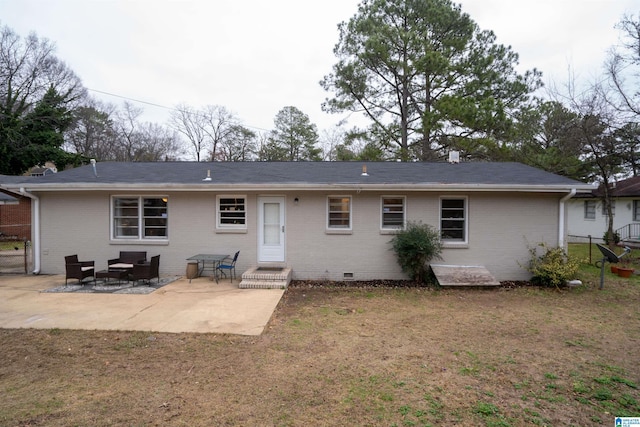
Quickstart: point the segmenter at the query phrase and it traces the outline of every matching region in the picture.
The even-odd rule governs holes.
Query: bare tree
[[[229,111],[225,107],[217,105],[207,105],[202,112],[204,124],[203,130],[208,136],[210,140],[210,146],[209,157],[212,161],[216,159],[216,155],[218,150],[218,146],[230,137],[238,135],[236,127],[239,123],[237,118]]]
[[[121,161],[155,161],[174,160],[181,154],[177,134],[164,126],[139,120],[143,110],[125,101],[122,110],[117,112],[114,116],[114,128],[116,132],[116,139],[112,147],[112,160]]]
[[[53,89],[61,98],[66,106],[70,108],[80,102],[86,95],[86,91],[77,75],[63,62],[54,55],[55,45],[46,38],[40,39],[34,32],[22,40],[20,36],[7,27],[0,27],[0,113],[4,117],[8,115],[19,116],[33,108],[36,102],[42,99],[47,91]]]
[[[620,126],[619,115],[610,102],[607,89],[599,82],[594,83],[587,89],[579,89],[572,78],[567,85],[564,93],[555,92],[562,97],[571,110],[577,113],[577,119],[571,127],[568,137],[573,139],[575,144],[582,147],[582,154],[581,159],[592,171],[592,175],[587,177],[602,183],[603,195],[602,199],[608,218],[607,234],[609,243],[613,244],[613,214],[611,190],[618,175],[624,175],[623,162],[625,147],[616,140],[616,134]]]
[[[182,104],[177,106],[171,114],[170,119],[170,123],[173,128],[187,139],[191,145],[197,161],[204,160],[205,154],[208,159],[215,160],[217,157],[218,146],[228,137],[234,132],[234,126],[239,124],[238,119],[224,107],[216,105],[209,105],[201,110],[197,110],[187,105]]]
[[[324,129],[321,133],[319,141],[322,149],[322,159],[325,161],[333,161],[337,160],[337,153],[340,147],[344,146],[346,135],[345,130],[339,125],[328,129]]]
[[[115,116],[116,117],[114,125],[117,133],[117,141],[115,145],[115,160],[120,161],[134,161],[136,153],[142,145],[142,133],[138,119],[144,111],[140,108],[135,106],[131,103],[125,100],[122,110],[117,112]]]
[[[205,148],[206,143],[208,139],[208,135],[204,130],[205,123],[204,116],[191,107],[185,104],[182,104],[175,107],[175,109],[171,112],[169,121],[172,128],[187,138],[188,142],[191,144],[196,161],[200,161],[202,152]]]
[[[637,89],[638,81],[640,78],[640,15],[636,17],[632,15],[624,15],[621,21],[618,23],[617,28],[622,31],[621,46],[614,46],[610,51],[608,60],[606,63],[606,69],[616,96],[609,99],[617,110],[625,114],[628,120],[637,122],[640,114],[640,93]]]
[[[177,160],[181,153],[179,145],[179,141],[175,132],[164,126],[155,123],[145,122],[140,126],[140,130],[142,137],[143,144],[138,147],[135,153],[134,161],[150,161],[154,162],[161,161]]]

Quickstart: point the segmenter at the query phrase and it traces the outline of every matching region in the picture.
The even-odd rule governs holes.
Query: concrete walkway
[[[229,280],[222,280],[218,284],[207,277],[193,279],[191,283],[184,277],[147,295],[125,294],[68,293],[44,293],[40,291],[64,284],[64,276],[0,275],[0,328],[16,328],[110,330],[148,331],[178,333],[185,332],[208,333],[222,333],[246,335],[261,335],[285,291],[281,289],[237,289],[238,282],[231,284]]]

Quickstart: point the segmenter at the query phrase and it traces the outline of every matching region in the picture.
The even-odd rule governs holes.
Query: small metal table
[[[211,269],[217,284],[218,280],[217,267],[223,260],[229,257],[228,253],[227,255],[216,254],[197,254],[186,259],[189,261],[197,261],[198,265],[198,271],[196,277],[200,277],[205,269]]]

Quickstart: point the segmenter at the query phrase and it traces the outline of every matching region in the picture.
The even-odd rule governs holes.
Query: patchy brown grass
[[[489,290],[364,287],[357,288],[323,287],[300,284],[287,290],[266,332],[258,337],[224,335],[52,330],[0,330],[0,426],[67,426],[71,425],[244,426],[264,425],[283,426],[333,425],[422,426],[435,425],[490,426],[563,425],[588,426],[613,425],[614,416],[640,416],[640,367],[638,352],[640,345],[640,278],[618,279],[608,273],[605,290],[598,290],[597,270],[593,267],[587,286],[563,291],[515,286]]]

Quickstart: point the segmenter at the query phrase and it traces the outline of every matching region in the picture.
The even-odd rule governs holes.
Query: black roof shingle
[[[258,185],[262,186],[331,185],[349,184],[360,185],[411,185],[527,186],[545,186],[574,187],[587,185],[577,181],[518,163],[506,162],[466,162],[455,164],[446,163],[400,162],[98,162],[95,167],[88,165],[40,177],[12,177],[0,176],[0,184],[15,184],[23,183],[31,187],[82,184],[102,186],[125,184],[134,185],[179,185],[183,186],[222,185]],[[368,174],[363,175],[363,166]],[[211,180],[205,180],[209,173]]]

